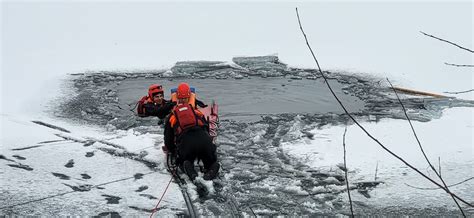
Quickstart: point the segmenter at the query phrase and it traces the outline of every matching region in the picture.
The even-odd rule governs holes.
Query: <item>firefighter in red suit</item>
[[[189,99],[191,95],[191,91],[189,85],[186,83],[180,83],[177,89],[177,104],[166,121],[165,124],[164,137],[164,141],[166,149],[171,155],[176,155],[176,163],[188,176],[193,181],[197,175],[194,166],[194,161],[198,159],[202,161],[204,165],[204,174],[203,178],[206,180],[212,180],[217,176],[220,166],[217,160],[216,151],[216,147],[213,143],[208,131],[208,124],[203,115],[200,111],[189,104]]]

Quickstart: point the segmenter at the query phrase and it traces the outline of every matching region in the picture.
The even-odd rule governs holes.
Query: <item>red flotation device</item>
[[[213,100],[210,106],[208,106],[205,108],[198,108],[198,110],[202,112],[206,120],[208,121],[209,125],[209,133],[213,141],[213,143],[215,143],[218,132],[219,119],[218,116],[218,107],[217,103]],[[195,108],[197,108],[195,104],[196,94],[196,90],[194,87],[190,87],[191,92],[191,96],[189,100],[189,104],[190,104]],[[177,88],[172,88],[171,91],[171,100],[175,102],[177,102]]]

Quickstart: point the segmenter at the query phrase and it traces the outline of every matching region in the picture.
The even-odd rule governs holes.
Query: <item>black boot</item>
[[[187,160],[183,162],[183,168],[185,173],[187,174],[191,181],[195,181],[194,180],[197,176],[198,175],[194,168],[194,164],[190,161]]]
[[[220,166],[220,164],[216,161],[209,167],[203,177],[205,181],[206,180],[212,180],[216,178],[218,174]]]

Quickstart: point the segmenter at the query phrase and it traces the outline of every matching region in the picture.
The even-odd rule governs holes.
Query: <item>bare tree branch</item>
[[[420,91],[404,88],[399,87],[395,87],[393,88],[401,92],[403,92],[408,94],[417,95],[422,95],[434,97],[439,98],[447,98],[447,96],[445,96],[433,93],[426,92]]]
[[[442,39],[432,35],[425,33],[421,31],[419,32],[426,36],[442,41],[448,43],[457,47],[461,49],[465,50],[469,52],[474,53],[474,51],[469,49],[456,44],[447,40]]]
[[[441,188],[435,188],[437,187],[432,188],[420,187],[413,186],[406,183],[404,184],[412,188],[423,190],[437,190]],[[474,179],[474,177],[470,177],[470,178],[464,180],[460,182],[450,185],[448,185],[448,187],[452,187],[462,184],[471,180]]]
[[[438,157],[438,163],[439,171],[438,169],[440,177],[442,176],[441,169],[441,162],[440,164],[441,160],[440,162],[440,157]]]
[[[443,93],[452,94],[458,94],[470,92],[474,91],[474,89],[471,89],[469,90],[457,92],[445,92]]]
[[[350,193],[348,177],[348,169],[346,165],[346,153],[345,138],[347,130],[347,126],[346,125],[345,130],[343,135],[343,139],[344,157],[344,165],[345,177],[347,189],[350,204],[351,214],[353,218],[354,216],[353,207]]]
[[[398,95],[398,94],[389,79],[387,77],[387,80],[395,94],[404,112],[404,114],[408,121],[415,138],[424,157],[427,162],[432,170],[433,170],[439,179],[440,179],[444,186],[447,193],[451,195],[452,198],[458,207],[464,217],[466,217],[466,216],[463,210],[456,199],[451,192],[448,187],[444,180],[431,163],[426,154],[417,135],[412,123],[406,111],[406,109],[403,104]]]
[[[253,216],[257,217],[257,216],[251,206],[248,206],[251,211],[253,215]]]
[[[374,181],[378,180],[377,179],[378,166],[378,162],[377,160],[375,172]]]
[[[459,67],[474,67],[474,65],[462,65],[449,63],[445,62],[445,65]]]
[[[429,177],[394,153],[386,147],[379,141],[374,137],[360,124],[355,119],[348,111],[337,96],[330,85],[327,78],[322,71],[317,60],[311,47],[308,42],[307,37],[303,29],[301,24],[300,19],[298,12],[298,10],[296,7],[296,12],[300,29],[305,39],[307,45],[312,55],[312,56],[318,67],[319,72],[322,76],[328,88],[338,103],[351,120],[363,131],[364,131],[366,135],[374,141],[386,151],[393,156],[402,162],[407,166],[431,182],[444,190],[446,190],[444,187]],[[454,196],[467,205],[471,206],[469,207],[474,207],[474,205],[453,194]]]

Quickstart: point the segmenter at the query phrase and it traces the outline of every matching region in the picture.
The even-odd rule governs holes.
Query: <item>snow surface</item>
[[[417,206],[429,207],[435,205],[443,205],[454,208],[455,205],[444,191],[439,190],[435,191],[418,190],[407,186],[406,184],[418,187],[435,187],[430,182],[407,167],[401,162],[389,154],[373,141],[354,124],[347,127],[346,141],[347,165],[352,178],[348,179],[352,183],[363,181],[375,181],[375,169],[377,168],[377,180],[385,183],[382,187],[375,190],[369,203],[383,205],[398,204],[409,207],[415,198]],[[433,165],[438,169],[438,156],[441,161],[442,176],[448,184],[453,184],[474,176],[474,145],[472,136],[474,132],[472,108],[454,108],[446,110],[441,118],[430,122],[413,122],[414,127],[426,153]],[[287,142],[282,144],[283,149],[290,155],[301,160],[310,167],[318,169],[337,169],[343,162],[343,140],[344,126],[325,126],[320,129],[316,128],[310,132],[315,135],[312,140],[306,138],[295,142]],[[360,122],[367,130],[388,148],[424,173],[438,181],[435,174],[428,167],[413,136],[407,121],[403,120],[384,119],[379,122]],[[450,189],[469,201],[474,201],[474,181],[470,181],[454,187]]]
[[[472,162],[474,157],[473,152],[474,147],[472,135],[473,131],[473,113],[472,108],[452,108],[444,111],[443,117],[429,122],[422,122],[412,121],[416,132],[420,140],[432,162],[437,163],[440,156],[443,163],[461,163]],[[314,133],[314,140],[306,138],[294,143],[284,143],[283,147],[291,154],[303,158],[308,158],[308,165],[315,167],[334,166],[342,162],[343,152],[342,145],[344,126],[325,126],[320,129],[315,129],[309,132]],[[425,160],[420,155],[419,149],[408,123],[406,120],[383,119],[379,122],[361,122],[362,125],[374,136],[390,149],[411,163],[413,163],[417,166],[424,166]],[[373,173],[377,161],[384,165],[392,166],[400,162],[389,155],[384,151],[374,142],[357,126],[354,124],[347,127],[346,143],[347,157],[348,162],[356,166],[373,166],[368,173]]]
[[[72,132],[66,133],[32,123],[30,119],[6,115],[2,115],[2,125],[9,127],[3,129],[1,140],[1,154],[11,159],[13,155],[19,155],[27,159],[16,161],[33,168],[32,172],[6,166],[11,162],[1,163],[0,172],[2,179],[2,206],[7,206],[72,190],[64,184],[76,186],[85,184],[96,185],[130,177],[130,179],[100,186],[106,189],[99,190],[94,188],[88,192],[75,192],[59,197],[37,202],[26,207],[19,206],[14,209],[14,214],[47,215],[69,215],[73,214],[90,215],[97,215],[102,212],[114,211],[124,215],[150,216],[151,212],[137,211],[131,210],[129,206],[150,210],[155,206],[171,177],[164,168],[164,154],[160,152],[162,143],[162,135],[152,134],[138,134],[133,131],[125,131],[107,132],[97,127],[81,125],[77,126],[59,121],[43,118],[45,122],[54,123]],[[155,214],[159,216],[175,214],[186,210],[181,193],[176,183],[172,183],[159,209]],[[124,147],[124,151],[144,155],[143,159],[157,163],[157,169],[150,169],[141,163],[125,158],[117,158],[99,149],[111,147],[98,141],[103,141]],[[18,151],[10,150],[37,144],[43,141],[62,139],[54,134],[66,136],[82,141],[93,140],[97,141],[88,147],[84,147],[82,143],[66,141],[45,144],[41,147]],[[121,198],[118,204],[107,204],[102,195],[117,196]],[[71,177],[71,180],[61,180],[53,176],[52,173],[60,173]],[[74,160],[74,166],[70,168],[63,166],[70,160]],[[146,190],[139,193],[135,190],[142,186],[147,186]],[[79,178],[81,173],[89,175],[90,179]],[[93,152],[93,156],[88,158],[83,156],[87,152]],[[133,178],[137,173],[144,174],[142,178]],[[148,196],[155,196],[151,200]]]

